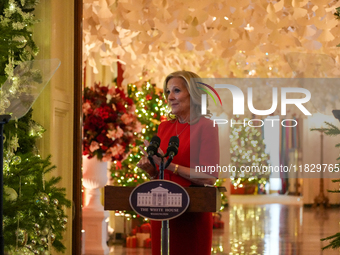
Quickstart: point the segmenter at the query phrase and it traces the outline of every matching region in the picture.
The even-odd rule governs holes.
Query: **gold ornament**
[[[49,229],[48,228],[44,228],[41,233],[44,237],[45,236],[48,235],[49,231]]]
[[[50,237],[52,244],[54,242],[56,237],[55,234],[51,233]]]
[[[42,237],[40,240],[40,243],[43,245],[47,244],[47,240],[46,237]]]

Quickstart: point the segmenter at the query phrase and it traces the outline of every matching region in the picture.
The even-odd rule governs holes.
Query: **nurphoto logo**
[[[304,88],[291,88],[281,88],[281,115],[286,115],[286,109],[288,104],[294,105],[301,110],[304,115],[313,115],[302,105],[307,102],[311,99],[311,95],[310,91]],[[231,92],[233,100],[233,115],[244,115],[244,102],[245,100],[244,95],[241,89],[234,85],[226,84],[216,84],[214,88],[226,88]],[[248,108],[250,112],[256,115],[269,115],[275,112],[277,108],[278,102],[278,88],[274,87],[272,89],[272,105],[270,109],[265,110],[261,110],[255,109],[253,102],[253,88],[249,87],[247,90],[247,102]],[[203,115],[207,114],[207,98],[204,93],[201,98],[201,111]],[[293,99],[287,98],[287,93],[300,93],[304,95],[304,98],[297,98]],[[219,95],[213,87],[203,83],[199,83],[208,87],[216,94],[219,99],[222,107],[222,102]],[[215,99],[209,91],[205,89],[200,88],[210,95],[216,103]]]

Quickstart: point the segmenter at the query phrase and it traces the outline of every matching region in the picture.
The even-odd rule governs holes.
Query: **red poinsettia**
[[[89,159],[95,156],[99,159],[104,161],[115,160],[122,161],[129,155],[129,145],[135,143],[136,133],[140,133],[142,127],[135,114],[135,106],[132,99],[127,97],[122,89],[113,87],[103,86],[96,84],[90,88],[85,88],[83,98],[83,155],[88,155]]]

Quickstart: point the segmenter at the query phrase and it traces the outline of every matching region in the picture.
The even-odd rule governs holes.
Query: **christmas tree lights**
[[[260,171],[242,171],[241,167],[250,167],[254,166],[253,170],[262,166],[267,166],[268,155],[265,152],[265,145],[262,138],[261,129],[254,127],[241,125],[235,125],[231,127],[230,142],[231,165],[236,167],[236,171],[231,173],[231,181],[232,185],[236,188],[241,188],[248,184],[261,184],[265,185],[268,180],[270,172],[268,171],[264,173]],[[238,116],[234,121],[235,123],[239,123]],[[247,121],[248,119],[244,120]]]
[[[51,254],[53,248],[58,251],[66,251],[62,241],[68,219],[65,213],[65,207],[71,207],[71,202],[66,199],[65,189],[55,186],[61,181],[60,177],[45,178],[45,175],[55,169],[51,164],[50,156],[45,159],[41,158],[35,145],[36,140],[41,137],[44,131],[43,127],[32,120],[32,110],[19,120],[12,120],[4,127],[4,166],[3,179],[4,189],[3,212],[4,220],[3,224],[5,249],[5,254],[40,254],[44,255]],[[18,1],[10,0],[0,2],[0,87],[6,81],[8,77],[12,77],[14,68],[22,62],[32,60],[38,54],[38,49],[32,38],[33,25],[37,22],[33,13],[35,7],[38,1],[34,0]]]
[[[145,81],[140,87],[135,84],[128,84],[128,97],[134,100],[136,107],[135,112],[138,118],[138,120],[142,125],[142,132],[138,134],[135,133],[138,137],[135,144],[130,145],[130,150],[131,152],[127,159],[121,162],[117,161],[113,162],[111,170],[112,174],[112,178],[115,185],[124,186],[135,186],[148,180],[149,180],[147,174],[136,166],[143,155],[137,146],[144,146],[144,140],[150,141],[150,140],[157,132],[158,125],[164,120],[166,120],[166,116],[167,112],[166,103],[161,90],[157,89],[155,85]]]

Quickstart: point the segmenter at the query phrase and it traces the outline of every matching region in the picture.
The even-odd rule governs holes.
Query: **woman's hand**
[[[144,155],[140,161],[138,162],[137,167],[138,167],[147,172],[151,177],[155,177],[158,173],[157,169],[150,163],[147,152],[145,151],[143,147],[139,146]],[[153,156],[153,160],[155,164],[160,165],[161,161],[162,160],[158,157],[157,156]],[[144,143],[144,144],[147,148],[149,146],[149,142],[145,140]],[[159,154],[164,155],[163,151],[159,148],[158,151]]]
[[[144,155],[138,163],[137,162],[137,167],[138,167],[145,171],[151,177],[156,177],[158,173],[157,169],[150,163],[149,159],[145,156]]]
[[[153,156],[153,160],[155,164],[160,165],[161,161],[161,158],[156,156]],[[148,157],[148,155],[146,151],[140,146],[139,147],[143,153],[144,155],[144,156]],[[144,144],[147,148],[148,147],[150,143],[148,142],[150,141],[144,140]],[[158,153],[163,156],[164,154],[164,152],[160,149],[162,148],[158,148]]]

